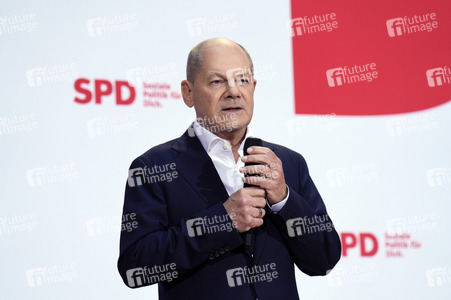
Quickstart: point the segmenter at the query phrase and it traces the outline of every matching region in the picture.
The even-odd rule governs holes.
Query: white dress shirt
[[[229,196],[241,188],[243,188],[244,183],[242,180],[244,174],[239,172],[240,168],[245,166],[244,162],[241,161],[245,140],[252,135],[251,130],[247,128],[245,137],[238,150],[239,157],[236,164],[230,143],[214,134],[201,126],[197,121],[194,121],[193,128],[195,133],[207,153],[211,159]],[[285,204],[289,195],[288,191],[287,197],[283,200],[273,205],[268,205],[273,213],[279,212]]]

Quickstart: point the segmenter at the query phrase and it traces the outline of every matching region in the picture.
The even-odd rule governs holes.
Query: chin
[[[250,122],[250,119],[249,121],[245,120],[239,121],[241,120],[236,120],[238,121],[234,121],[233,126],[233,131],[238,131],[243,129],[244,130],[246,129]]]

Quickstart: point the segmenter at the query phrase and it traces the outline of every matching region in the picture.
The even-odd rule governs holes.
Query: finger
[[[257,164],[259,165],[246,166],[239,169],[240,172],[244,174],[260,175],[264,175],[272,171],[271,170],[268,165],[263,165]]]
[[[257,187],[246,187],[242,189],[250,196],[253,197],[265,197],[265,193],[266,193],[264,189]]]
[[[252,227],[250,228],[261,227],[259,226],[263,225],[264,222],[262,218],[253,218],[253,219],[250,225]]]
[[[255,165],[250,165],[242,167],[239,170],[240,173],[247,175],[256,175],[263,176],[269,178],[276,178],[280,177],[281,173],[283,173],[283,169],[281,164],[278,162],[271,162],[267,161],[264,163],[255,163]]]
[[[266,199],[270,199],[274,192],[280,191],[282,189],[286,189],[286,185],[284,181],[276,181],[265,179],[261,179],[260,183],[259,181],[258,183],[259,187],[264,189],[266,191],[266,195],[265,197]]]
[[[253,197],[249,203],[249,205],[253,208],[264,208],[266,204],[266,198],[262,197],[255,197],[254,199]]]
[[[254,218],[262,218],[264,217],[266,212],[265,211],[263,208],[259,207],[257,209],[257,206],[254,210],[253,215]]]
[[[254,146],[253,146],[248,149],[248,155],[241,157],[242,162],[257,162],[253,160],[258,158],[258,162],[259,162],[263,164],[269,165],[271,169],[277,168],[279,166],[281,162],[277,155],[270,149],[266,147]],[[267,158],[262,161],[260,156],[256,156],[258,155],[264,155],[262,156]]]
[[[251,216],[254,218],[259,218],[260,216],[260,212],[261,208],[254,207],[252,210]]]
[[[272,178],[269,178],[261,176],[249,176],[247,177],[243,177],[242,180],[245,184],[249,184],[252,185],[257,186],[262,189],[264,189],[271,188],[274,184],[278,184],[280,182]]]
[[[260,183],[264,177],[256,176],[249,176],[247,177],[243,177],[242,180],[245,184],[249,184],[254,186],[258,186],[259,188],[263,188],[260,185]]]
[[[266,147],[252,146],[254,147],[250,147],[247,151],[248,155],[247,155],[243,157],[250,156],[261,155],[265,155],[268,157],[268,161],[274,161],[278,159],[277,155],[270,149]]]
[[[263,208],[261,208],[261,217],[259,217],[263,219],[264,218],[266,214],[266,210]]]
[[[265,154],[275,153],[272,150],[266,147],[258,146],[253,146],[248,148],[247,153],[252,154]]]
[[[268,155],[264,154],[248,154],[250,155],[243,156],[242,155],[241,160],[246,163],[250,163],[267,164],[267,162],[271,161],[271,159]]]

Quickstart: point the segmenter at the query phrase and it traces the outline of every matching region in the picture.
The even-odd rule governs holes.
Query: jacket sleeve
[[[163,183],[145,183],[144,179],[130,176],[126,186],[120,244],[120,253],[118,261],[118,270],[126,285],[133,288],[158,283],[158,276],[145,276],[147,271],[149,275],[157,270],[166,270],[175,271],[178,278],[194,270],[205,263],[214,259],[243,244],[243,240],[233,225],[233,221],[229,218],[218,225],[231,230],[224,230],[211,234],[199,234],[195,231],[191,220],[196,218],[200,221],[217,216],[228,216],[224,206],[220,203],[207,208],[188,218],[183,218],[176,224],[169,224],[167,211],[168,201]],[[151,166],[150,162],[145,162],[138,157],[130,167],[129,173],[141,174],[140,170],[147,166]],[[126,223],[135,222],[135,226],[127,226],[132,229],[127,231]],[[171,183],[167,183],[166,188],[177,188]],[[141,276],[138,281],[137,276]]]
[[[297,267],[303,272],[311,276],[316,275],[327,275],[339,260],[341,255],[341,243],[338,235],[330,218],[327,213],[325,205],[309,174],[306,162],[300,154],[299,159],[296,164],[298,173],[296,177],[300,179],[299,184],[293,184],[293,188],[289,185],[289,197],[283,208],[276,214],[271,213],[269,216],[276,225],[283,237]],[[295,176],[294,173],[289,173],[285,172],[285,177],[290,176]]]

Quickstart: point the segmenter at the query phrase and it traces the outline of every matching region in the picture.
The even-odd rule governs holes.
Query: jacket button
[[[225,249],[225,251],[229,251],[230,250],[229,246],[227,246],[223,249]]]
[[[211,253],[209,255],[209,259],[212,260],[213,260],[215,256],[213,255],[215,254]]]
[[[220,251],[221,254],[224,254],[225,252],[224,248],[221,248]]]
[[[220,252],[218,251],[215,252],[215,257],[219,257],[220,256]]]

